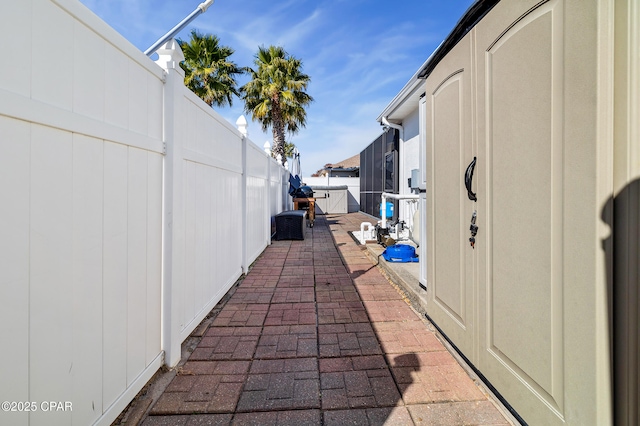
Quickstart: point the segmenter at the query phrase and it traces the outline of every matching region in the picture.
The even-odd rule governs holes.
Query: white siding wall
[[[408,186],[408,179],[411,178],[411,170],[420,168],[419,123],[419,116],[416,104],[416,110],[402,120],[403,129],[399,152],[399,194],[414,194]],[[418,203],[408,200],[399,200],[399,218],[405,221],[408,227],[412,227],[413,223],[413,215],[417,208]]]
[[[75,0],[26,0],[0,3],[0,36],[9,42],[5,52],[12,60],[0,69],[0,339],[11,346],[0,352],[1,401],[71,401],[72,412],[0,413],[0,424],[23,425],[110,424],[162,364],[164,351],[178,346],[242,272],[244,250],[254,260],[268,243],[268,217],[282,210],[287,172],[262,153],[248,148],[249,168],[243,164],[243,145],[252,146],[239,132],[186,89],[179,78],[165,81],[165,72]],[[252,227],[242,234],[245,205],[255,209],[246,213]],[[164,154],[164,143],[172,144],[170,161]],[[172,273],[163,283],[163,269]],[[244,175],[249,186],[244,200]],[[276,201],[267,209],[268,198]],[[266,171],[273,177],[269,186]]]

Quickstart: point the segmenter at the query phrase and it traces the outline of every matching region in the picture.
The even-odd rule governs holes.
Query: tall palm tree
[[[293,158],[294,151],[296,148],[295,144],[294,143],[285,141],[284,147],[285,157],[286,158]]]
[[[208,34],[204,35],[193,29],[188,43],[178,39],[179,44],[183,51],[185,59],[180,65],[185,72],[185,85],[201,98],[210,106],[232,106],[233,95],[240,96],[237,87],[236,76],[243,73],[242,69],[228,59],[235,51],[227,46],[221,46],[218,36]]]
[[[272,151],[274,156],[280,154],[283,161],[285,160],[285,131],[294,134],[306,125],[306,107],[313,101],[312,97],[305,92],[310,81],[310,77],[301,71],[302,63],[299,59],[289,55],[282,47],[272,46],[266,48],[262,45],[258,50],[254,62],[256,69],[246,68],[252,79],[239,89],[245,104],[245,112],[252,115],[252,120],[261,122],[263,132],[271,126],[274,142]]]

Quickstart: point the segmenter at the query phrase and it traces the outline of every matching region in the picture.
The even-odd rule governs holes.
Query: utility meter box
[[[420,178],[420,170],[418,169],[412,169],[411,172],[410,184],[409,185],[412,190],[419,190]]]

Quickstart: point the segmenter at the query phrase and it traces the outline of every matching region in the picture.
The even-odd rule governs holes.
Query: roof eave
[[[398,123],[399,120],[390,118],[402,105],[416,95],[417,89],[422,86],[422,82],[439,62],[500,0],[476,0],[467,10],[456,24],[451,32],[440,44],[399,92],[385,108],[376,120],[381,123],[384,116],[390,121]],[[418,93],[418,98],[423,94]]]
[[[423,81],[419,77],[420,70],[426,65],[429,59],[427,59],[419,69],[411,78],[400,91],[391,101],[380,114],[375,121],[382,122],[382,117],[388,117],[393,114],[396,110],[414,94],[418,88],[422,87]]]
[[[425,63],[420,69],[417,74],[418,79],[426,79],[431,72],[435,67],[462,38],[490,11],[500,0],[476,0],[466,11],[454,27],[450,33],[436,49]]]

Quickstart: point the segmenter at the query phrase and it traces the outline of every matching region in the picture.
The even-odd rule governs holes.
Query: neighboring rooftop
[[[328,163],[321,169],[316,172],[311,176],[326,176],[329,170],[336,171],[354,172],[355,173],[359,172],[360,162],[360,153],[341,161],[334,163]]]

